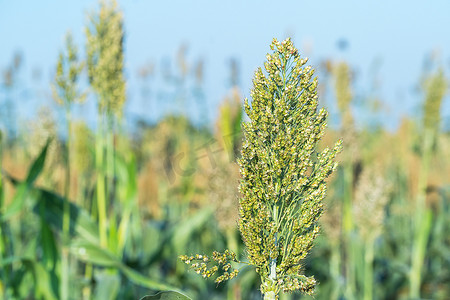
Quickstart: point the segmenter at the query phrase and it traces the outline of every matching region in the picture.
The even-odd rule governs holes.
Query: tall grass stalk
[[[346,289],[345,293],[349,299],[354,299],[356,289],[355,282],[355,260],[356,256],[355,249],[355,240],[353,234],[354,225],[352,208],[353,190],[352,186],[353,182],[353,165],[351,161],[345,160],[343,167],[343,178],[342,178],[344,186],[343,205],[343,222],[342,220],[343,230],[344,256],[346,280],[345,285]]]
[[[0,129],[0,261],[3,261],[6,256],[7,258],[7,250],[6,234],[4,228],[4,223],[2,218],[4,206],[4,192],[2,164],[3,160],[3,134]],[[0,295],[2,295],[5,300],[6,298],[7,281],[9,277],[7,268],[3,268],[0,272],[1,275],[0,280]]]
[[[441,69],[437,73],[429,77],[425,83],[426,95],[424,106],[423,125],[420,171],[418,183],[418,192],[415,205],[415,212],[414,219],[415,231],[411,262],[411,268],[409,276],[410,286],[410,297],[415,300],[420,298],[422,270],[423,265],[432,223],[432,210],[425,204],[426,198],[430,162],[433,154],[433,146],[437,143],[440,121],[440,112],[442,100],[447,90],[447,82]]]
[[[125,100],[125,82],[123,76],[123,41],[124,37],[122,15],[117,9],[117,1],[100,1],[100,14],[90,16],[90,23],[86,29],[87,41],[87,64],[90,83],[98,98],[98,114],[95,156],[96,160],[97,182],[97,205],[99,224],[100,242],[102,247],[108,248],[108,221],[107,217],[108,197],[115,194],[113,181],[114,173],[114,147],[113,143],[114,117],[120,116],[122,107]]]
[[[70,176],[71,172],[70,165],[71,134],[72,123],[71,122],[71,112],[69,104],[66,108],[67,139],[66,146],[66,172],[65,177],[64,198],[68,201],[65,201],[63,211],[63,237],[61,265],[61,299],[64,300],[69,299],[69,276],[70,272],[69,251],[69,244],[70,238],[69,234],[70,226],[70,201],[69,197],[70,191],[70,184],[71,180]]]
[[[107,241],[107,224],[106,201],[105,175],[104,152],[104,134],[102,118],[99,118],[97,125],[97,129],[95,149],[95,165],[97,174],[96,185],[96,192],[97,206],[99,225],[100,245],[105,248],[108,246]]]
[[[426,207],[426,193],[429,169],[432,153],[432,143],[434,134],[433,130],[426,128],[424,132],[421,161],[418,185],[418,192],[415,205],[415,212],[413,221],[414,227],[414,238],[411,261],[411,268],[409,277],[410,283],[410,295],[411,299],[420,299],[421,282],[422,274],[422,269],[429,236],[431,228],[432,216],[432,212],[430,208]]]
[[[342,203],[340,197],[336,198],[332,197],[332,202],[327,203],[327,207],[321,221],[323,229],[327,239],[330,251],[329,271],[332,287],[330,293],[330,299],[335,300],[339,299],[342,292],[342,278],[341,271],[343,262],[341,257],[342,229]],[[335,180],[335,184],[340,181]]]
[[[373,274],[374,270],[373,268],[374,258],[374,250],[375,238],[370,237],[365,244],[364,251],[364,294],[363,299],[366,300],[372,300],[373,298],[373,284],[374,278]]]
[[[69,276],[70,272],[69,255],[69,248],[70,210],[70,202],[69,195],[70,191],[71,175],[70,161],[72,126],[71,109],[73,103],[77,101],[79,102],[84,99],[84,94],[78,91],[77,84],[80,74],[83,68],[83,64],[78,61],[77,49],[74,44],[70,32],[66,37],[66,47],[65,52],[60,53],[56,71],[55,82],[53,87],[54,97],[58,102],[64,106],[67,130],[66,134],[65,173],[64,196],[65,200],[63,210],[62,237],[61,262],[61,281],[60,296],[62,300],[69,299]]]
[[[350,144],[354,141],[349,135],[353,134],[354,128],[353,119],[351,109],[351,104],[353,97],[351,87],[351,71],[349,67],[344,61],[334,66],[333,70],[335,91],[337,103],[340,112],[341,120],[341,131],[344,137],[344,146],[347,150],[344,157],[343,170],[341,181],[343,185],[342,213],[343,241],[343,259],[345,263],[345,272],[346,282],[345,284],[347,297],[351,299],[355,296],[356,287],[355,268],[356,249],[355,240],[353,236],[354,232],[354,222],[352,209],[353,205],[352,201],[353,197],[353,162],[354,158],[351,149],[355,146]]]
[[[341,260],[340,253],[339,244],[331,249],[330,268],[330,275],[334,282],[333,281],[333,286],[330,299],[335,300],[339,299],[339,298],[341,291]]]

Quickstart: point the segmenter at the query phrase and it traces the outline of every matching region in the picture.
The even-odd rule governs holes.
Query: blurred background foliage
[[[146,63],[137,71],[141,80],[140,92],[143,110],[154,110],[168,101],[172,108],[160,120],[133,119],[134,128],[125,128],[121,110],[126,101],[123,73],[123,33],[121,13],[113,3],[101,2],[99,12],[92,12],[87,29],[86,57],[77,57],[77,47],[69,37],[55,69],[54,97],[62,106],[41,107],[34,119],[21,122],[15,116],[21,104],[17,100],[18,91],[27,89],[19,79],[23,57],[18,52],[2,73],[0,156],[0,299],[135,299],[164,290],[178,290],[195,299],[260,299],[258,279],[253,270],[242,269],[237,279],[218,286],[187,270],[177,258],[179,254],[203,252],[207,255],[215,249],[232,249],[245,261],[245,251],[237,228],[239,171],[236,163],[242,140],[240,125],[245,119],[242,111],[243,93],[239,87],[239,63],[230,59],[230,87],[213,119],[205,108],[206,98],[202,90],[204,61],[188,62],[185,55],[186,45],[181,45],[175,59],[176,69],[165,67],[159,87],[153,84],[155,65]],[[330,180],[326,211],[322,221],[323,233],[304,265],[306,274],[314,274],[320,283],[315,299],[450,299],[450,132],[444,130],[440,119],[442,102],[448,99],[449,79],[441,66],[430,60],[419,84],[423,101],[420,117],[404,117],[397,130],[386,130],[383,125],[383,108],[374,91],[356,101],[353,84],[357,75],[346,62],[329,59],[315,69],[324,80],[319,82],[322,99],[335,102],[340,114],[330,116],[338,120],[322,141],[324,148],[340,137],[345,141],[339,169]],[[96,102],[98,115],[96,127],[71,117],[72,104],[86,97],[86,101]],[[359,104],[369,118],[366,124],[356,127],[353,112]],[[192,105],[204,123],[195,125],[184,112]],[[283,294],[280,299],[301,299],[310,297]],[[158,90],[157,97],[149,97],[152,89]]]

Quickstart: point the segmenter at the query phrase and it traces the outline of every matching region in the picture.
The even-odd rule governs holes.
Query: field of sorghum
[[[20,66],[20,58],[15,59],[2,78],[3,89],[0,152],[0,299],[135,299],[164,290],[177,290],[194,299],[261,299],[260,287],[261,279],[252,266],[236,264],[240,271],[236,278],[220,284],[204,279],[191,270],[179,259],[179,255],[206,254],[227,249],[234,252],[240,261],[246,262],[249,252],[245,248],[238,227],[240,195],[238,189],[241,176],[236,162],[241,155],[243,137],[240,123],[245,122],[242,93],[237,86],[231,88],[220,107],[214,129],[195,125],[186,117],[179,114],[169,114],[155,123],[138,122],[133,130],[124,130],[123,106],[126,101],[126,84],[123,74],[122,17],[115,7],[103,3],[99,13],[93,13],[86,28],[86,58],[79,57],[77,47],[68,34],[64,50],[59,58],[52,90],[64,122],[55,122],[55,112],[43,107],[39,112],[37,119],[28,124],[17,124],[13,114],[15,102],[12,90],[20,88],[14,80]],[[336,140],[343,139],[343,151],[336,157],[340,165],[327,181],[324,213],[320,221],[321,233],[310,253],[302,262],[301,272],[318,280],[314,298],[319,299],[450,299],[450,132],[441,129],[440,108],[448,92],[449,80],[440,68],[423,75],[422,86],[423,104],[420,118],[404,118],[396,131],[388,131],[381,126],[356,127],[351,107],[354,103],[351,68],[346,63],[329,61],[322,68],[328,81],[319,83],[319,88],[333,93],[339,112],[340,126],[327,128],[318,148],[332,147]],[[83,101],[96,101],[97,123],[94,128],[72,117],[73,106]],[[307,299],[312,297],[295,293],[280,295],[280,299]],[[368,114],[376,112],[377,106],[375,102],[365,108]],[[90,89],[83,89],[81,82],[86,74]]]

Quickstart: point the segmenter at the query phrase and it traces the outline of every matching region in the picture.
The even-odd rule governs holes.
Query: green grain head
[[[87,45],[87,64],[89,80],[93,89],[97,94],[99,102],[98,106],[99,112],[121,116],[122,112],[122,108],[125,101],[125,82],[123,74],[123,41],[124,37],[122,13],[118,11],[116,1],[100,1],[100,11],[98,15],[93,14],[89,16],[90,24],[86,27]]]
[[[323,210],[323,201],[326,191],[326,179],[336,168],[335,156],[341,150],[341,141],[337,142],[332,150],[327,148],[319,153],[316,148],[325,131],[327,112],[324,108],[318,110],[317,79],[311,66],[305,66],[307,59],[300,56],[289,38],[281,43],[274,39],[271,46],[273,53],[268,55],[265,65],[266,75],[260,68],[256,71],[251,92],[252,101],[245,100],[245,110],[250,120],[242,125],[245,137],[242,152],[242,157],[239,161],[242,178],[240,186],[240,217],[239,228],[248,252],[250,262],[255,265],[262,279],[261,292],[274,291],[277,295],[280,290],[287,292],[298,290],[311,295],[316,284],[315,278],[302,275],[302,262],[312,247],[314,240],[319,233],[319,220]],[[276,275],[272,270],[275,265]]]
[[[352,119],[351,109],[350,105],[352,100],[351,79],[351,71],[347,63],[343,62],[336,64],[333,68],[334,84],[337,103],[342,119],[343,127],[347,127],[353,123],[353,117]]]
[[[271,45],[272,54],[268,54],[265,66],[266,74],[260,68],[256,71],[251,92],[252,101],[245,100],[244,107],[249,120],[241,125],[245,136],[239,163],[241,176],[239,210],[239,227],[246,249],[249,264],[254,266],[261,277],[261,291],[264,295],[264,299],[278,299],[280,292],[292,292],[298,290],[307,294],[313,294],[316,284],[315,278],[303,275],[302,262],[311,249],[320,229],[318,221],[323,211],[323,201],[326,191],[326,180],[337,167],[335,157],[341,149],[341,140],[331,149],[327,148],[320,152],[315,149],[325,130],[327,113],[325,109],[318,109],[317,78],[313,78],[314,70],[309,66],[305,66],[307,59],[302,59],[289,38],[281,43],[274,39]],[[237,275],[238,271],[232,267],[232,263],[242,263],[232,251],[226,250],[222,253],[215,251],[211,257],[203,255],[188,256],[183,254],[180,259],[205,278],[212,276],[221,269],[222,275],[216,278],[217,283],[231,279]]]
[[[428,77],[425,82],[424,86],[426,93],[424,108],[424,116],[423,122],[425,129],[429,129],[437,132],[439,130],[440,122],[440,111],[443,98],[447,90],[448,86],[442,69],[434,74]]]
[[[52,85],[54,99],[59,103],[67,107],[72,103],[77,102],[75,101],[82,102],[86,96],[81,92],[79,91],[77,86],[83,67],[83,63],[79,61],[78,50],[73,41],[72,35],[68,33],[65,39],[66,42],[65,51],[60,52],[58,59],[56,70],[56,73],[53,87]]]

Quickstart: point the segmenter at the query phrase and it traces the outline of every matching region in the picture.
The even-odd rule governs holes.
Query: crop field
[[[317,66],[311,65],[290,39],[267,41],[266,63],[254,74],[252,91],[241,91],[235,79],[210,124],[196,124],[185,114],[170,111],[153,123],[139,119],[132,128],[126,126],[127,81],[124,75],[124,20],[118,7],[104,0],[86,21],[84,45],[77,45],[69,33],[64,40],[51,83],[52,98],[58,105],[40,108],[33,120],[21,121],[14,115],[20,107],[14,96],[20,88],[21,56],[16,56],[2,73],[0,100],[0,299],[148,299],[227,299],[231,300],[276,299],[450,299],[450,129],[441,118],[442,104],[449,100],[450,71],[433,60],[418,80],[421,98],[420,112],[415,116],[405,116],[395,130],[387,129],[381,121],[356,125],[354,108],[373,119],[383,114],[382,101],[373,97],[356,95],[353,81],[358,74],[344,61],[330,59]],[[209,114],[201,109],[204,96],[201,91],[202,65],[192,72],[186,72],[183,57],[178,57],[176,77],[170,84],[183,91],[185,81],[193,83],[192,104],[182,97],[170,102],[179,107],[197,107],[200,116]],[[73,109],[90,103],[96,110],[95,125],[76,118]],[[143,67],[140,74],[144,83],[152,69]],[[326,113],[329,105],[336,107],[336,113]]]

